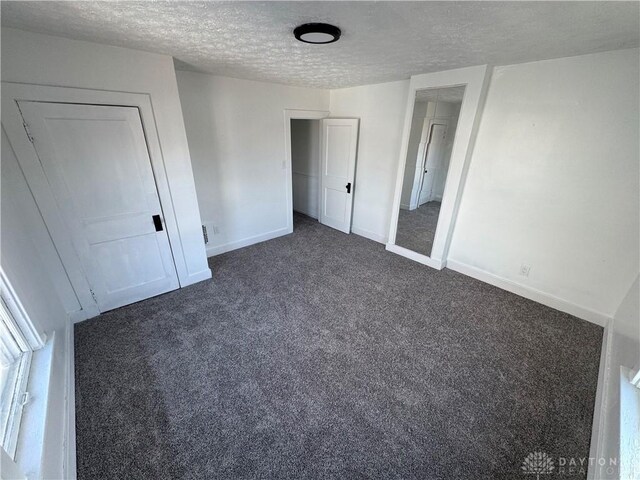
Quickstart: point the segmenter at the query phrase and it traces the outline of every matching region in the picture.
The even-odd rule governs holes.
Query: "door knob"
[[[346,186],[346,190],[349,195],[351,192],[351,183],[349,182]]]

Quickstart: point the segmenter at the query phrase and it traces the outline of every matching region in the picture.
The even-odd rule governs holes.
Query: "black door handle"
[[[156,232],[163,231],[163,227],[162,222],[160,215],[153,215],[152,217],[154,224]]]
[[[346,190],[349,195],[351,192],[351,183],[349,182],[346,186]]]

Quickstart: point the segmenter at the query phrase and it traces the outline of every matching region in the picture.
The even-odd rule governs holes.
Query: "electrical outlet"
[[[525,276],[523,277],[528,277],[530,272],[530,266],[525,264],[522,264],[520,267],[520,272],[519,270],[520,275]]]

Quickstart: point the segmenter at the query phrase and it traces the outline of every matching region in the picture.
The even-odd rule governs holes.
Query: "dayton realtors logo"
[[[543,452],[531,452],[525,459],[521,468],[526,475],[536,475],[536,480],[540,480],[540,475],[547,475],[552,473],[555,467],[553,459],[550,456]]]
[[[524,460],[521,469],[524,475],[536,475],[536,480],[541,480],[541,476],[553,474],[563,476],[571,476],[575,475],[584,477],[587,473],[587,469],[593,467],[603,469],[609,475],[613,475],[617,468],[618,463],[617,458],[570,457],[557,457],[555,461],[551,456],[544,452],[536,451],[529,454]]]

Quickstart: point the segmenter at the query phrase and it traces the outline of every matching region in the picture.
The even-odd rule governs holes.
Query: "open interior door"
[[[321,177],[319,222],[323,224],[346,233],[350,233],[354,190],[354,181],[358,135],[359,119],[322,119],[321,156]]]

